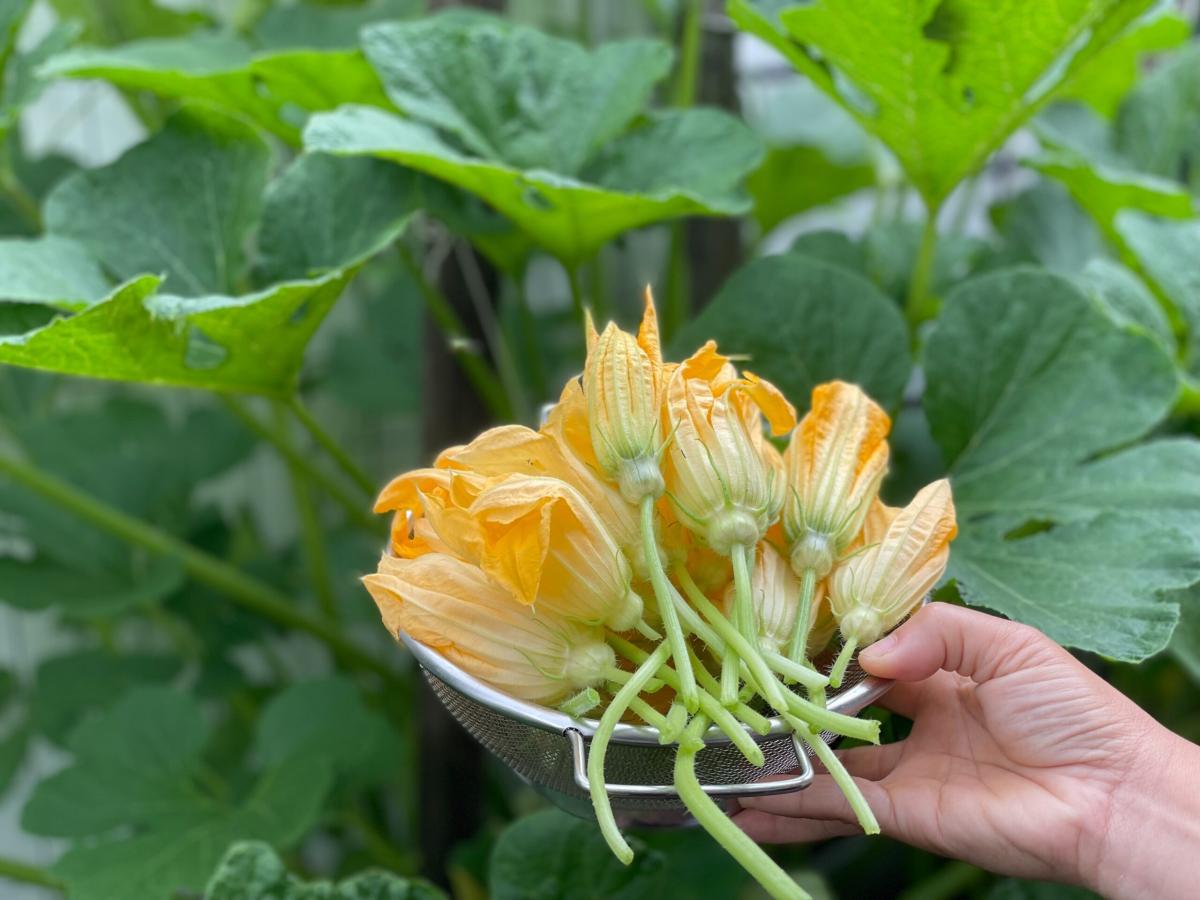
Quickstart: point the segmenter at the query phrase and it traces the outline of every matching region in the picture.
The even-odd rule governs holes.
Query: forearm
[[[1131,900],[1152,897],[1162,900],[1190,900],[1200,895],[1200,747],[1162,729],[1147,738],[1139,774],[1114,794],[1112,811],[1092,873],[1087,873],[1090,888],[1113,900]]]

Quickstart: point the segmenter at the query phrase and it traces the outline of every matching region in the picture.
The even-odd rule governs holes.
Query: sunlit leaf
[[[312,826],[329,785],[329,770],[322,760],[293,759],[266,770],[242,800],[233,801],[200,788],[197,778],[209,730],[200,707],[186,696],[161,687],[134,690],[107,712],[86,720],[70,739],[75,763],[38,784],[23,813],[22,824],[30,832],[74,838],[79,841],[54,865],[54,873],[66,883],[72,897],[87,900],[151,900],[181,888],[200,890],[229,844],[239,840],[263,840],[286,847]],[[132,829],[131,833],[101,841],[79,839],[99,838],[117,828]]]
[[[852,112],[862,125],[889,147],[929,206],[937,208],[959,181],[971,174],[1031,114],[1103,50],[1120,38],[1154,0],[1076,0],[1055,4],[998,4],[981,0],[957,0],[899,4],[885,0],[821,0],[801,5],[785,5],[767,0],[732,0],[728,8],[736,24],[778,48],[797,68]]]
[[[403,878],[381,870],[369,870],[333,884],[325,881],[306,882],[291,874],[270,846],[261,842],[241,842],[230,847],[208,884],[204,895],[207,900],[444,900],[445,894],[424,880]]]
[[[865,162],[845,167],[829,159],[816,147],[802,146],[769,147],[764,163],[747,179],[746,186],[754,202],[753,214],[761,229],[766,232],[793,215],[821,205],[875,183],[874,169]]]
[[[1178,388],[1169,355],[1144,330],[1123,328],[1063,277],[1017,268],[978,277],[951,292],[926,348],[927,387],[925,406],[934,435],[947,458],[963,531],[951,554],[950,573],[965,599],[1037,626],[1060,642],[1125,660],[1140,660],[1164,647],[1178,618],[1178,606],[1159,592],[1184,587],[1200,577],[1192,519],[1200,509],[1200,479],[1193,490],[1178,478],[1179,453],[1196,469],[1200,456],[1192,443],[1149,445],[1089,464],[1096,455],[1139,439],[1168,413]],[[1019,539],[1009,532],[1029,521],[1051,526]],[[1176,472],[1173,490],[1162,490],[1167,468]]]
[[[62,19],[80,21],[84,27],[83,37],[90,42],[101,44],[115,44],[136,38],[184,34],[209,21],[208,17],[199,11],[191,10],[183,12],[160,5],[153,0],[107,0],[103,4],[88,0],[51,0],[50,4]]]
[[[759,259],[738,270],[722,287],[710,305],[676,337],[672,346],[678,359],[707,339],[715,339],[723,352],[745,357],[745,367],[772,381],[803,408],[814,386],[834,378],[855,382],[885,406],[898,402],[910,369],[907,331],[899,309],[864,278],[835,266],[793,253]]]

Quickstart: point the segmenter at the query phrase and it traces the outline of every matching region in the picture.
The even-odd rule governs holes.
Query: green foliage
[[[677,349],[694,348],[710,337],[726,352],[747,357],[746,366],[777,384],[794,402],[803,405],[816,385],[835,378],[855,382],[884,405],[893,406],[898,402],[910,369],[906,328],[898,309],[864,278],[835,266],[793,253],[759,260],[741,269],[724,285],[709,307],[680,333],[675,343]],[[754,297],[754,304],[746,305],[746,297]]]
[[[655,113],[634,124],[655,82],[664,76],[670,63],[669,49],[652,41],[622,42],[587,51],[570,42],[488,18],[448,14],[423,21],[372,26],[363,33],[364,49],[391,100],[408,118],[357,105],[313,117],[305,132],[306,148],[329,153],[379,156],[421,171],[477,195],[519,226],[536,244],[574,266],[619,233],[654,222],[691,214],[734,214],[748,208],[736,185],[761,159],[761,148],[750,132],[735,119],[711,109]]]
[[[206,900],[439,900],[446,895],[424,881],[401,878],[383,871],[366,871],[335,884],[323,881],[305,883],[289,873],[273,849],[262,842],[248,841],[234,844],[225,855],[205,890]]]

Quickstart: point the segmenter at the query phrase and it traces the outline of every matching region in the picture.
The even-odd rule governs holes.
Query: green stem
[[[828,745],[805,724],[789,716],[785,717],[805,744],[810,747],[844,794],[865,833],[871,835],[878,834],[880,830],[877,820],[861,791],[840,760]]]
[[[669,743],[676,741],[681,736],[688,721],[688,713],[681,702],[676,700],[671,703],[666,719],[666,728],[663,735],[669,735],[669,739],[664,742]]]
[[[684,587],[690,601],[715,630],[726,646],[726,652],[733,649],[745,662],[761,696],[777,710],[782,711],[788,708],[785,692],[758,653],[716,607],[699,590],[689,591],[686,581]],[[677,579],[684,581],[681,566],[675,569]]]
[[[5,858],[0,858],[0,878],[32,885],[40,886],[58,890],[65,890],[65,885],[58,879],[45,869]]]
[[[797,663],[787,657],[773,651],[763,649],[761,652],[764,660],[771,669],[783,676],[800,684],[810,691],[823,689],[830,683],[830,679],[805,665]]]
[[[937,238],[937,208],[930,208],[922,231],[921,241],[912,272],[906,302],[906,312],[910,326],[914,328],[932,316],[928,297],[936,250]]]
[[[646,724],[658,730],[660,744],[669,744],[673,742],[678,733],[678,726],[671,724],[666,716],[656,710],[640,697],[635,697],[629,702],[628,709],[638,716]]]
[[[721,663],[721,672],[719,696],[721,704],[727,708],[735,707],[740,700],[739,696],[741,688],[740,674],[741,672],[740,659],[737,654],[726,649],[722,656]]]
[[[654,497],[646,494],[641,503],[641,525],[644,555],[650,575],[663,626],[680,681],[679,693],[689,712],[694,713],[698,708],[698,692],[685,637],[681,627],[671,587],[666,577],[659,554],[654,529]]]
[[[767,735],[771,729],[771,723],[769,719],[747,705],[745,700],[741,700],[730,710],[736,717],[758,734]],[[716,679],[710,674],[697,657],[693,653],[693,664],[700,685],[703,690],[714,696],[719,694],[720,686]]]
[[[816,573],[814,569],[808,568],[803,571],[801,581],[801,589],[797,614],[788,648],[787,657],[797,663],[804,664],[807,658],[807,642],[811,628],[812,612],[812,602],[815,591],[816,579]]]
[[[317,421],[298,394],[293,394],[288,402],[289,408],[300,423],[316,441],[330,456],[342,471],[368,498],[373,498],[378,491],[377,485],[351,457],[348,453]]]
[[[835,689],[840,688],[847,666],[853,657],[858,645],[857,637],[850,637],[844,643],[831,669],[829,676],[829,686]]]
[[[679,65],[674,89],[673,104],[678,107],[689,107],[694,105],[696,98],[701,52],[701,46],[704,0],[686,0],[680,44]]]
[[[608,744],[614,729],[627,708],[630,701],[639,694],[645,684],[670,657],[671,649],[667,643],[661,643],[646,659],[620,689],[606,708],[590,741],[587,770],[592,802],[602,834],[609,847],[621,862],[627,865],[633,860],[633,852],[617,826],[605,785],[604,761]]]
[[[713,800],[704,791],[695,774],[695,759],[707,722],[705,716],[701,715],[694,718],[687,728],[676,757],[674,776],[675,786],[681,800],[698,823],[776,900],[811,900],[810,896],[750,838],[726,816]]]
[[[732,549],[732,557],[734,581],[734,622],[739,631],[747,641],[758,642],[756,616],[753,608],[749,556],[752,550],[742,545],[735,545]]]
[[[689,605],[675,592],[677,610],[684,626],[708,646],[712,652],[720,656],[726,652],[724,642],[696,611],[693,607]],[[702,593],[684,566],[678,566],[673,569],[672,573],[680,583],[689,597],[694,593]]]
[[[446,339],[448,347],[493,419],[508,421],[514,418],[513,408],[501,385],[498,375],[492,367],[479,353],[476,343],[467,334],[462,321],[448,299],[428,281],[407,247],[397,243],[399,255],[406,269],[415,282],[424,300],[427,311]]]
[[[280,431],[270,428],[249,412],[239,400],[227,395],[220,395],[221,399],[232,415],[236,418],[252,433],[273,446],[289,465],[293,466],[307,478],[317,485],[343,508],[347,515],[357,526],[374,535],[386,535],[387,524],[369,514],[365,503],[349,493],[343,485],[315,466],[310,459],[294,447]]]
[[[306,561],[319,605],[326,618],[332,622],[337,622],[338,614],[324,538],[318,512],[303,472],[294,464],[289,462],[288,466],[293,495],[293,499]],[[277,405],[277,427],[280,434],[286,434],[286,412],[283,406]]]
[[[787,708],[785,714],[801,719],[821,731],[826,731],[877,745],[880,740],[880,724],[877,720],[863,719],[834,712],[818,704],[800,697],[793,692],[786,691]]]
[[[188,544],[150,524],[134,518],[46,472],[10,457],[0,455],[0,472],[60,507],[131,545],[143,548],[155,554],[178,560],[189,575],[228,596],[242,606],[278,623],[310,634],[327,645],[334,654],[353,667],[378,674],[389,680],[395,677],[388,666],[357,646],[329,622],[301,611],[292,598],[245,574],[236,568]]]
[[[572,265],[563,262],[562,265],[567,277],[572,304],[579,322],[583,323],[585,316],[586,305],[582,289],[578,264]]]

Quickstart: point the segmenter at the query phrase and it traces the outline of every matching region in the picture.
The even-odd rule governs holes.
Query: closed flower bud
[[[482,539],[481,567],[496,581],[508,588],[520,602],[589,625],[605,625],[616,631],[630,630],[642,619],[642,599],[631,590],[632,570],[597,514],[577,491],[562,481],[550,478],[515,476],[484,489],[469,511],[478,523]]]
[[[527,607],[514,602],[506,590],[493,582],[477,567],[444,554],[432,553],[408,561],[385,556],[380,562],[379,571],[362,579],[378,607],[385,625],[394,636],[404,631],[464,670],[516,698],[553,706],[582,689],[601,685],[616,659],[598,630],[547,614],[536,615]]]
[[[663,481],[658,461],[661,442],[660,415],[660,396],[663,363],[652,296],[647,288],[643,321],[638,337],[622,331],[611,322],[599,336],[588,317],[588,353],[583,375],[583,384],[591,442],[600,470],[619,485],[622,494],[632,503],[639,503],[644,496],[657,496],[663,492]]]
[[[787,492],[784,510],[784,527],[791,549],[791,562],[797,573],[812,569],[818,578],[824,577],[858,534],[888,466],[888,450],[886,439],[891,425],[888,415],[857,386],[836,380],[814,388],[811,408],[795,431],[784,456]]]
[[[711,341],[671,372],[665,399],[665,424],[669,436],[666,471],[669,495],[683,522],[703,537],[719,553],[728,554],[735,545],[754,546],[778,514],[783,500],[780,456],[766,440],[761,429],[764,413],[775,434],[787,433],[795,423],[795,412],[775,387],[748,372],[742,378]]]
[[[919,605],[944,572],[949,557],[949,544],[957,532],[955,513],[949,482],[943,479],[924,487],[910,504],[897,512],[876,542],[870,543],[839,565],[830,578],[830,604],[844,638],[865,647],[893,628]]]

